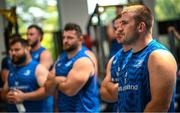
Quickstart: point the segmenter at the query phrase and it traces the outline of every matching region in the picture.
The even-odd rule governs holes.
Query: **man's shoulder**
[[[90,58],[88,57],[81,57],[77,59],[74,64],[79,65],[87,65],[92,64],[92,62]]]
[[[174,59],[174,57],[170,51],[163,49],[157,49],[153,51],[152,51],[150,55],[150,57],[156,57],[160,58],[167,57],[173,57]]]
[[[43,64],[38,63],[36,67],[36,73],[37,73],[47,72],[48,70],[44,67],[46,66],[41,65]]]
[[[51,56],[51,52],[49,50],[45,49],[43,52],[42,50],[41,57],[50,56]]]

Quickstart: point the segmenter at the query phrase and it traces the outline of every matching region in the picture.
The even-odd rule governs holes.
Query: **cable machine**
[[[98,74],[101,81],[104,77],[106,72],[106,65],[109,59],[108,53],[109,51],[109,45],[107,39],[106,27],[107,26],[103,25],[100,15],[101,17],[102,12],[99,11],[100,8],[104,8],[104,9],[112,7],[125,6],[135,4],[142,4],[142,1],[135,2],[129,1],[129,4],[121,5],[115,5],[101,6],[97,4],[96,5],[96,6],[93,13],[90,15],[89,20],[87,26],[87,34],[90,38],[91,36],[92,44],[92,51],[96,54],[98,62]],[[97,18],[97,23],[94,24],[92,21],[94,16],[95,17]]]

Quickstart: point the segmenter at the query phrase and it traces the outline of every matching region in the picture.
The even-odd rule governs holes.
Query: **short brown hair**
[[[24,47],[29,47],[29,44],[27,40],[20,38],[13,38],[10,43],[10,47],[11,46],[17,43],[22,43],[20,44]]]
[[[134,18],[136,22],[137,23],[144,22],[146,26],[147,31],[150,32],[151,32],[152,27],[153,25],[154,19],[151,11],[147,6],[140,4],[136,5],[138,4],[134,5],[132,5],[125,8],[124,9],[122,12],[122,14],[127,13],[132,13],[134,14]]]
[[[64,28],[64,31],[73,30],[75,30],[79,39],[80,36],[82,36],[82,31],[79,25],[74,23],[67,23]]]
[[[28,30],[32,28],[34,28],[40,33],[41,37],[40,41],[41,39],[42,41],[44,33],[41,27],[40,27],[37,25],[33,24],[29,26],[28,29]]]

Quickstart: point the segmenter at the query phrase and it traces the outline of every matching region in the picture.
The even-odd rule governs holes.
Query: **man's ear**
[[[79,38],[79,39],[82,43],[84,40],[84,38],[82,34]]]
[[[25,48],[25,52],[27,52],[31,50],[31,47],[30,46]]]
[[[146,26],[144,22],[140,22],[138,26],[138,31],[141,32],[145,31],[145,28]]]
[[[24,51],[26,55],[27,53],[27,48],[24,48]]]
[[[27,47],[27,48],[29,52],[31,50],[31,46]]]

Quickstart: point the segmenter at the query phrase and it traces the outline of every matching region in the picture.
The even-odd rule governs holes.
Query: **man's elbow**
[[[164,103],[164,105],[162,107],[163,111],[168,112],[168,111],[170,107],[170,103]]]
[[[108,100],[104,97],[106,97],[105,94],[106,92],[104,88],[102,86],[100,89],[100,96],[102,100],[106,101]]]
[[[170,109],[172,101],[171,98],[173,97],[169,98],[171,97],[165,97],[163,98],[159,99],[161,100],[158,99],[154,101],[154,106],[158,107],[157,111],[164,112],[168,112],[169,108]]]
[[[71,97],[71,96],[75,96],[78,92],[72,89],[68,89],[64,91],[64,94]]]
[[[107,90],[103,87],[101,87],[100,92],[100,96],[102,100],[108,102],[112,103],[117,101],[118,100],[114,97],[111,96],[113,95],[108,94]],[[108,95],[109,95],[109,96],[108,97]]]
[[[159,101],[161,100],[157,101],[152,101],[152,99],[146,107],[144,111],[145,112],[168,112],[168,111],[170,108],[170,102],[164,101]]]

